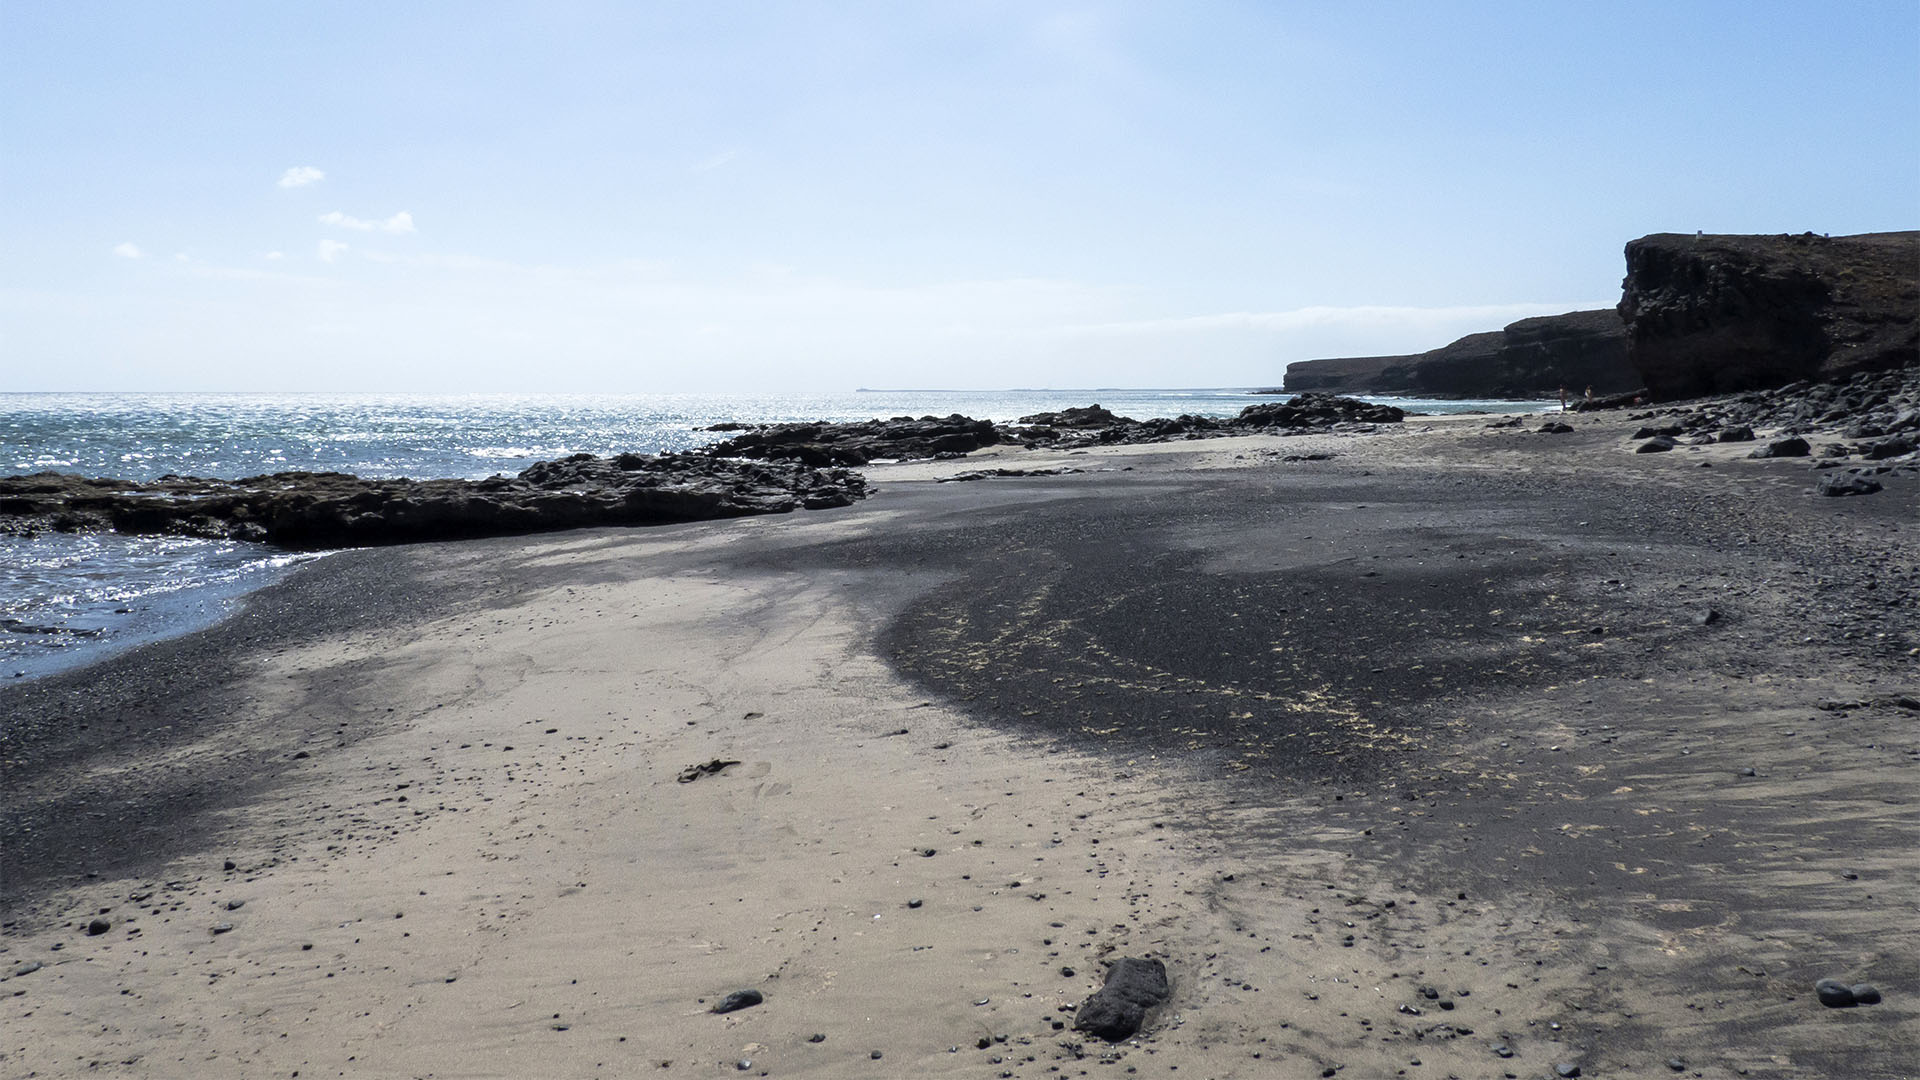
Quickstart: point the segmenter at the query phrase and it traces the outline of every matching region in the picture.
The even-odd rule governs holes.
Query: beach
[[[1920,486],[1909,471],[1869,498],[1820,498],[1804,460],[1750,460],[1737,442],[1635,455],[1629,418],[1586,413],[1563,435],[1471,416],[1420,419],[1375,435],[1250,436],[1061,452],[996,447],[953,460],[867,467],[877,495],[847,508],[642,529],[603,529],[344,552],[302,569],[215,627],[0,691],[18,736],[7,745],[2,1076],[532,1076],[1907,1077],[1920,1053],[1920,814]],[[1174,992],[1139,1037],[1112,1045],[1073,1030],[1074,1009],[1123,955],[1164,961]],[[1826,1009],[1812,987],[1822,977],[1878,986],[1882,1003]],[[942,483],[987,467],[1075,472]],[[765,1000],[722,1015],[713,1006],[747,988]]]

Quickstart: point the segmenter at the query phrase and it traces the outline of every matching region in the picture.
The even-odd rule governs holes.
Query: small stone
[[[233,924],[224,922],[213,925],[212,933],[216,935],[228,933],[234,929]]]
[[[808,1038],[807,1042],[817,1044],[826,1041],[827,1036],[823,1033],[814,1033]]]
[[[1577,1064],[1567,1063],[1563,1063],[1555,1065],[1555,1075],[1566,1080],[1572,1080],[1582,1075],[1582,1070]]]
[[[107,919],[96,918],[89,923],[86,929],[87,936],[98,936],[104,934],[111,929],[111,924]]]
[[[1849,989],[1855,1003],[1859,1005],[1871,1005],[1880,1003],[1883,999],[1880,991],[1872,984],[1863,984],[1852,985]]]
[[[43,966],[42,962],[36,961],[31,961],[18,965],[13,971],[13,976],[18,977],[30,974],[40,970]]]
[[[748,1071],[753,1067],[753,1063],[751,1059],[739,1059],[733,1064],[737,1071]]]
[[[748,988],[730,993],[710,1010],[713,1014],[723,1014],[759,1005],[765,1000],[760,991]]]
[[[228,871],[232,871],[236,869],[237,865],[235,861],[229,859],[224,862],[223,866],[223,870]]]
[[[1856,1004],[1855,996],[1849,986],[1835,979],[1820,979],[1814,986],[1819,1002],[1827,1007],[1838,1008],[1850,1007]]]
[[[920,909],[923,905],[923,899],[915,898],[907,901],[907,907],[910,909]]]
[[[1060,974],[1064,977],[1071,978],[1076,976],[1076,969],[1070,966],[1064,966],[1060,968]]]
[[[870,1052],[870,1060],[879,1060],[883,1058],[883,1052],[877,1049]]]
[[[1669,1069],[1676,1072],[1680,1072],[1685,1070],[1687,1066],[1686,1062],[1682,1058],[1674,1057],[1666,1060],[1665,1064]]]
[[[1514,1057],[1514,1052],[1511,1047],[1503,1043],[1499,1044],[1495,1044],[1490,1047],[1491,1051],[1497,1056],[1504,1059]]]
[[[225,905],[227,910],[238,910],[243,907],[246,902],[244,899],[231,899]]]

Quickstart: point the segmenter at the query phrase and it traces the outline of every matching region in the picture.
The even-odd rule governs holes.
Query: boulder
[[[1135,1035],[1141,1028],[1150,1012],[1168,1000],[1171,990],[1164,964],[1160,960],[1126,957],[1115,961],[1109,968],[1103,988],[1084,1001],[1076,1012],[1073,1028],[1111,1042],[1120,1042]]]
[[[1756,459],[1802,457],[1809,456],[1811,449],[1810,444],[1803,438],[1795,436],[1776,440],[1753,452],[1747,456]]]

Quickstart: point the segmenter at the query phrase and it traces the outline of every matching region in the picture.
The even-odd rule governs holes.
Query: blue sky
[[[0,390],[328,390],[625,391],[1271,385],[1292,359],[1419,350],[1521,317],[1616,301],[1624,241],[1655,231],[1844,233],[1920,227],[1920,3],[1887,3],[670,3],[19,3],[0,11]]]

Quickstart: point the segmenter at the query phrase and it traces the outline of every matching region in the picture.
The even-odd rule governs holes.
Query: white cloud
[[[323,239],[318,242],[317,256],[321,261],[331,263],[341,254],[348,250],[349,246],[345,243],[329,239]]]
[[[285,189],[307,186],[324,179],[325,173],[320,169],[310,166],[299,166],[289,168],[283,173],[278,182],[278,186]]]
[[[416,232],[411,212],[401,211],[383,220],[375,221],[357,218],[338,211],[332,211],[319,217],[319,222],[331,226],[359,231],[379,231],[398,234]]]
[[[270,251],[264,254],[263,258],[274,261],[281,260],[285,258],[284,252],[276,250]]]
[[[736,149],[722,152],[691,166],[689,171],[696,173],[707,172],[725,165],[739,156],[741,152]]]
[[[119,257],[131,259],[137,259],[143,257],[144,253],[139,247],[130,242],[123,242],[112,249],[113,254]]]

